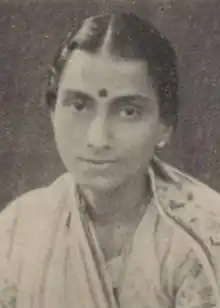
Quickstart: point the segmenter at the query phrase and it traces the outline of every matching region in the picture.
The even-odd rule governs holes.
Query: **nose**
[[[106,149],[106,148],[110,148],[110,134],[107,123],[107,119],[105,117],[97,116],[92,122],[90,126],[88,131],[87,142],[88,146],[93,148],[97,150]]]

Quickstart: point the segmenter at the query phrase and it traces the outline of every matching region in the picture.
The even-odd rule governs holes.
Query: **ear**
[[[160,149],[164,147],[167,143],[168,144],[173,132],[173,128],[170,124],[169,126],[163,123],[160,123],[158,133],[157,147]]]

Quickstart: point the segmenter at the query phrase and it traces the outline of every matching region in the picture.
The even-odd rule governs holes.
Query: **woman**
[[[1,307],[27,308],[31,307],[50,308],[67,307],[100,308],[119,307],[123,308],[220,307],[220,207],[220,198],[218,194],[200,182],[163,163],[155,157],[156,150],[166,145],[176,125],[178,108],[176,60],[171,44],[149,23],[132,14],[117,11],[110,14],[87,19],[76,35],[70,33],[62,45],[50,71],[46,100],[49,107],[58,150],[68,172],[58,179],[50,186],[32,191],[17,199],[1,214],[0,251]]]

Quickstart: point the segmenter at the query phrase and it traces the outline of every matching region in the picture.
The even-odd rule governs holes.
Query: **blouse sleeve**
[[[175,303],[174,307],[177,308],[212,308],[216,307],[215,300],[212,287],[202,267],[197,263],[193,267],[185,276],[180,287],[176,293],[175,299]]]
[[[186,264],[177,269],[175,275],[181,278],[176,288],[175,297],[175,303],[174,308],[220,308],[217,305],[216,295],[214,291],[213,284],[213,279],[209,278],[208,274],[199,261],[198,256],[191,250],[189,254],[189,258],[186,260]],[[220,244],[218,240],[219,227],[217,231],[215,227],[214,232],[209,230],[206,245],[209,250],[210,256],[210,264],[213,268],[216,276],[215,282],[215,286],[218,291],[218,296],[220,299],[220,270]]]

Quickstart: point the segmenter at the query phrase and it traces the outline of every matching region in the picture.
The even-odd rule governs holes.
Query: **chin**
[[[119,181],[105,177],[99,176],[95,176],[97,177],[90,178],[86,178],[82,177],[77,179],[76,177],[76,182],[83,187],[94,190],[101,191],[108,191],[116,189],[121,184]]]

